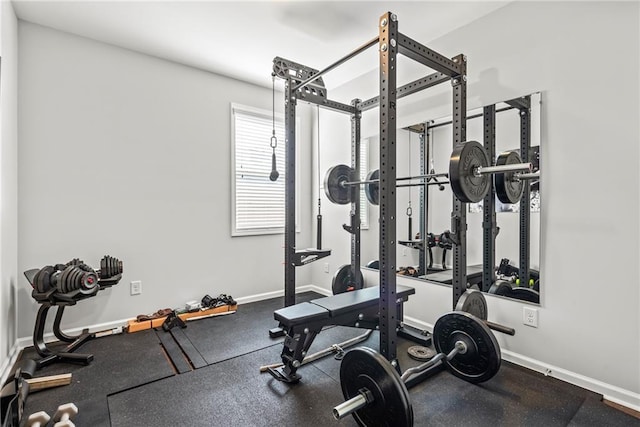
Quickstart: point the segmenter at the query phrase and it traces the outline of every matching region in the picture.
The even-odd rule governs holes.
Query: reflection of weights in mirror
[[[521,163],[520,158],[516,153],[502,153],[498,159],[501,164],[494,166],[489,166],[489,158],[482,144],[476,141],[469,141],[457,145],[451,154],[449,166],[449,176],[452,189],[455,195],[461,202],[470,203],[477,203],[487,195],[490,187],[490,175],[496,174],[496,191],[501,201],[508,200],[510,204],[516,202],[520,199],[515,200],[517,195],[522,193],[525,180],[539,179],[539,171],[532,174],[532,163]]]
[[[366,265],[367,269],[368,268],[379,270],[379,260],[370,260]]]
[[[418,366],[408,369],[400,376],[392,365],[381,354],[367,347],[361,347],[347,352],[341,364],[340,371],[341,387],[346,401],[333,408],[334,418],[340,419],[352,414],[359,425],[364,426],[382,425],[413,426],[413,412],[408,389],[420,382],[409,381],[417,375],[426,373],[439,366],[443,365],[456,376],[472,383],[479,383],[489,380],[498,372],[501,364],[501,355],[499,346],[494,336],[482,321],[467,313],[451,312],[440,317],[434,327],[433,338],[437,353],[432,359]]]
[[[341,293],[353,291],[359,289],[363,288],[364,281],[363,276],[361,270],[359,273],[359,285],[356,281],[350,264],[345,264],[338,269],[333,278],[332,283],[332,290],[334,295]]]

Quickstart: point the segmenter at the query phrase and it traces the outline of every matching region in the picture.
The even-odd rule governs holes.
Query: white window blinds
[[[232,104],[232,136],[234,144],[233,151],[233,190],[232,235],[236,236],[261,234],[282,233],[284,229],[285,217],[285,151],[284,122],[281,116],[276,115],[275,124],[275,134],[277,139],[276,160],[279,177],[275,182],[268,179],[272,169],[272,150],[270,143],[272,134],[273,118],[270,112]]]

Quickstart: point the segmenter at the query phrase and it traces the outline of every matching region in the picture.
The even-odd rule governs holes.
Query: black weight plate
[[[379,353],[367,347],[358,347],[346,353],[340,367],[340,379],[344,398],[348,400],[358,395],[360,390],[364,388],[370,391],[373,398],[371,403],[352,414],[359,426],[391,426],[396,427],[413,426],[413,412],[408,391],[405,385],[398,374],[388,361]]]
[[[474,290],[468,289],[461,296],[456,305],[455,310],[469,313],[482,320],[488,320],[488,309],[485,297],[479,290]]]
[[[62,293],[66,293],[66,286],[68,278],[68,276],[70,272],[70,267],[66,267],[62,272],[58,280],[58,284],[57,285],[58,291]]]
[[[497,280],[490,288],[488,292],[492,294],[503,296],[511,296],[512,286],[510,282],[503,280]]]
[[[532,289],[538,292],[539,292],[540,280],[541,279],[536,279],[535,281]]]
[[[42,269],[41,269],[37,271],[32,280],[32,285],[36,292],[41,293],[42,293],[40,282],[40,276]]]
[[[524,189],[525,181],[518,181],[514,180],[514,172],[496,173],[495,176],[495,188],[497,197],[502,203],[509,204],[514,204],[519,202],[522,196]],[[500,166],[508,164],[517,164],[522,163],[520,156],[516,152],[510,151],[501,153],[496,160],[496,166]]]
[[[43,291],[41,292],[46,292],[50,290],[51,288],[51,277],[54,271],[55,271],[53,266],[44,266],[40,271],[40,278],[41,284]]]
[[[435,324],[433,332],[433,341],[437,351],[447,354],[454,348],[457,341],[465,342],[466,350],[465,354],[459,353],[449,361],[444,360],[445,365],[454,375],[471,383],[478,383],[486,381],[493,377],[499,370],[501,362],[501,355],[499,346],[493,334],[483,321],[472,315],[464,312],[454,311],[441,316]]]
[[[367,268],[376,269],[378,270],[379,268],[379,260],[373,260],[369,262],[366,265]]]
[[[368,200],[372,205],[379,205],[379,183],[366,183],[364,189],[365,193]],[[366,177],[366,181],[375,180],[379,180],[379,168],[368,173]]]
[[[525,287],[514,287],[511,291],[509,297],[517,299],[534,303],[540,303],[540,297],[539,292],[533,289]]]
[[[478,177],[473,174],[475,167],[485,167],[489,165],[489,160],[482,144],[475,141],[468,141],[468,142],[457,145],[451,155],[449,167],[449,178],[453,192],[460,201],[470,203],[476,203],[483,199],[489,190],[490,182],[490,176],[485,174]]]
[[[115,274],[113,273],[114,269],[113,259],[110,255],[108,258],[108,267],[107,269],[108,277],[111,277]]]
[[[359,272],[360,278],[360,286],[357,286],[354,279],[350,264],[345,264],[338,269],[334,276],[332,280],[332,290],[334,295],[359,289],[363,288],[364,279],[361,271]]]
[[[100,276],[101,278],[105,278],[109,276],[106,275],[106,256],[102,258],[100,262]]]
[[[434,350],[429,347],[419,346],[410,346],[407,351],[410,358],[422,362],[427,361],[433,358],[436,354],[435,350]]]
[[[79,268],[76,265],[73,275],[73,286],[72,291],[77,290],[82,290],[82,285],[81,287],[82,281],[82,276],[84,275],[84,271]]]
[[[77,289],[78,289],[77,279],[78,273],[78,269],[74,266],[70,267],[69,268],[71,269],[69,274],[68,277],[66,288],[66,292],[71,292]]]
[[[346,165],[340,164],[330,168],[325,175],[324,184],[324,190],[327,197],[332,203],[339,204],[348,204],[355,201],[355,195],[354,186],[343,186],[343,182],[350,182],[354,181],[354,173],[353,169]]]
[[[120,259],[119,261],[116,257],[117,269],[116,274],[122,274],[123,272],[123,263]]]

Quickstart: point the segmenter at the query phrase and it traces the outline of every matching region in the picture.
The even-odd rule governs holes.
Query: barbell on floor
[[[409,396],[408,389],[420,383],[412,380],[417,374],[423,374],[443,364],[456,376],[472,383],[479,383],[489,380],[499,371],[501,360],[500,348],[494,336],[482,321],[469,313],[454,311],[441,316],[434,325],[433,340],[438,353],[429,361],[407,370],[400,376],[396,370],[381,354],[367,347],[360,347],[348,352],[341,363],[340,371],[341,387],[346,401],[333,408],[333,414],[336,419],[341,419],[352,413],[359,425],[367,426],[378,425],[413,426],[413,412]]]

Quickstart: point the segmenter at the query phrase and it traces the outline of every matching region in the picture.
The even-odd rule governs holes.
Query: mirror
[[[397,254],[398,274],[443,285],[450,285],[452,276],[452,245],[446,233],[450,229],[453,194],[449,185],[432,182],[427,186],[403,186],[420,180],[398,181],[401,186],[397,190]],[[538,177],[523,182],[530,188],[529,238],[529,282],[520,284],[519,277],[521,224],[520,203],[508,204],[496,199],[496,224],[499,230],[495,240],[495,269],[497,282],[488,288],[482,284],[483,248],[483,203],[467,204],[467,277],[469,286],[505,297],[539,303],[540,195]],[[448,172],[452,145],[452,129],[449,117],[442,117],[397,130],[397,177],[417,176],[426,173]],[[520,152],[521,125],[520,110],[511,103],[496,103],[495,128],[495,155],[509,151]],[[540,168],[540,92],[528,96],[530,100],[530,143],[529,160],[537,172]],[[378,235],[376,206],[369,206],[371,228],[362,234],[362,258],[364,267],[378,257],[377,246]],[[484,143],[483,108],[467,112],[467,139]],[[378,138],[371,138],[370,151],[370,169],[376,169],[378,162]],[[425,211],[421,214],[421,204],[425,201]],[[439,177],[440,181],[448,182],[447,178]]]

